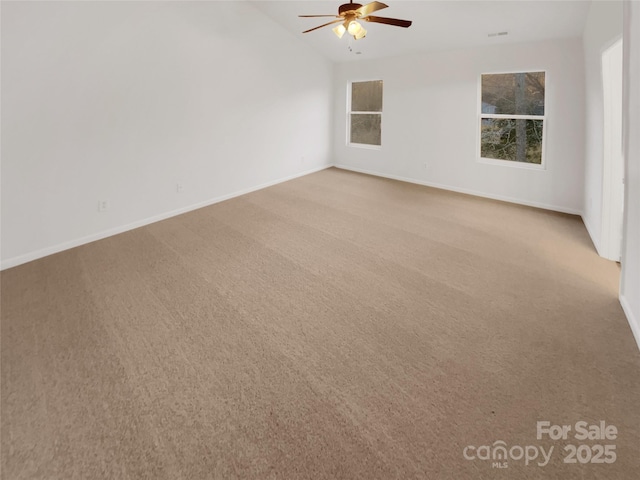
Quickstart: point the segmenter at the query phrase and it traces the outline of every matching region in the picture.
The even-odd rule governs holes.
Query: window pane
[[[352,82],[351,107],[351,111],[382,112],[382,101],[383,81],[369,81],[367,82]]]
[[[351,114],[351,133],[350,142],[353,143],[381,146],[381,115],[377,114]]]
[[[493,114],[522,115],[544,115],[545,85],[545,72],[533,72],[531,73],[488,74],[482,75],[482,113]]]
[[[505,119],[483,118],[481,122],[481,157],[537,164],[542,164],[542,142],[543,120]]]

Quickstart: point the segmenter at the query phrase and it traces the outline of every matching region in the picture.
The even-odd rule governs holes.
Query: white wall
[[[624,76],[625,85],[623,119],[624,133],[624,149],[626,161],[625,221],[622,257],[622,266],[620,299],[640,348],[640,134],[640,65],[640,2],[626,2],[624,13]]]
[[[2,2],[2,264],[4,268],[265,184],[331,164],[332,65],[246,2]],[[98,213],[98,200],[110,199],[110,211]],[[176,183],[184,184],[184,193],[176,192]]]
[[[335,88],[334,147],[336,164],[346,167],[466,192],[573,213],[581,213],[583,200],[584,156],[584,75],[581,39],[564,39],[551,41],[488,47],[342,64],[335,67]],[[477,163],[478,107],[478,87],[480,73],[547,70],[546,105],[547,118],[546,170],[539,170]],[[347,81],[380,79],[384,81],[382,150],[373,150],[345,146]]]
[[[585,71],[586,140],[585,155],[585,180],[583,218],[585,224],[595,245],[599,252],[602,235],[603,163],[604,151],[604,108],[602,70],[602,53],[622,36],[622,2],[614,1],[592,1],[583,36]]]

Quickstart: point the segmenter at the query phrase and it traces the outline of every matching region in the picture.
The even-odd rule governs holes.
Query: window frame
[[[480,73],[478,77],[477,111],[476,138],[476,161],[484,164],[536,170],[547,170],[546,157],[546,143],[548,124],[548,120],[547,116],[548,110],[547,105],[549,76],[547,69],[528,69],[526,70],[516,70],[506,71],[484,72]],[[482,112],[482,77],[485,75],[497,75],[527,73],[533,73],[536,72],[542,72],[545,76],[544,115],[488,114]],[[482,120],[486,118],[509,119],[542,120],[541,162],[540,164],[520,162],[513,160],[497,159],[482,157]]]
[[[364,79],[352,80],[347,82],[346,109],[346,146],[374,150],[381,150],[383,141],[382,137],[384,102],[384,81],[378,77],[373,79]],[[382,110],[378,112],[362,111],[351,111],[352,103],[352,86],[354,83],[377,82],[382,82],[383,87],[382,104]],[[351,142],[351,115],[354,114],[373,114],[380,115],[380,145],[376,145]]]

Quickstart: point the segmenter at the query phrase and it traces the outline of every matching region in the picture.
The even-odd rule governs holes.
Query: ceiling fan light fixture
[[[362,26],[356,21],[354,20],[349,23],[347,30],[349,34],[354,36],[358,35],[361,30],[363,30]]]
[[[334,33],[339,37],[337,38],[342,38],[342,37],[346,31],[346,29],[343,24],[341,24],[336,27],[332,29]]]
[[[358,40],[365,37],[367,32],[363,27],[361,27],[357,34],[354,35],[354,39],[357,40]]]

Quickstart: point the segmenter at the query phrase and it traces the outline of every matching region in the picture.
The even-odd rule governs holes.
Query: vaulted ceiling
[[[280,25],[333,61],[342,62],[386,57],[428,51],[437,51],[581,36],[585,24],[590,2],[577,0],[531,1],[508,0],[492,1],[383,0],[389,7],[374,14],[380,16],[412,20],[414,24],[408,29],[372,23],[364,23],[368,33],[365,38],[357,41],[346,34],[341,40],[333,33],[330,26],[305,34],[300,32],[330,21],[332,18],[298,18],[302,14],[335,14],[343,0],[327,1],[312,1],[294,0],[284,1],[254,0],[252,4]],[[488,36],[498,32],[508,32],[508,35]],[[367,0],[361,0],[357,3],[367,4]]]

